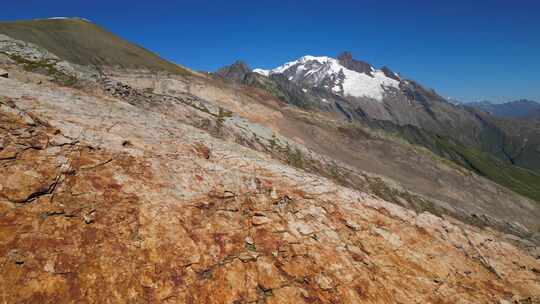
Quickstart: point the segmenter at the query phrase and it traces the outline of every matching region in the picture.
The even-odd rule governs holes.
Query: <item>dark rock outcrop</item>
[[[342,52],[337,58],[339,61],[339,63],[349,69],[357,72],[366,74],[372,76],[372,66],[368,63],[363,61],[357,60],[353,58],[351,53],[349,52]]]
[[[383,66],[381,69],[385,76],[393,79],[399,81],[401,80],[399,76],[395,73],[388,67],[387,66]]]
[[[247,74],[251,72],[251,70],[244,62],[240,61],[237,61],[231,65],[223,67],[216,72],[216,74],[226,79],[230,80],[234,82],[242,82],[245,78]]]

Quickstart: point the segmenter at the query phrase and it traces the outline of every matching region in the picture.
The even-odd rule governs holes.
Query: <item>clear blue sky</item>
[[[121,36],[156,52],[168,59],[197,70],[212,70],[241,58],[253,67],[271,68],[306,54],[334,56],[345,49],[351,51],[355,57],[369,62],[376,66],[385,65],[436,90],[443,95],[465,100],[488,99],[499,101],[518,98],[540,99],[540,1],[533,0],[403,1],[337,1],[268,1],[264,0],[234,1],[160,1],[94,0],[90,1],[66,0],[15,0],[3,2],[0,11],[0,20],[26,19],[59,16],[78,16],[88,18]]]

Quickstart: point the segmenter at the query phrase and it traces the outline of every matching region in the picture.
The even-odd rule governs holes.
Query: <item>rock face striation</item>
[[[538,303],[540,299],[540,253],[534,243],[517,235],[508,235],[488,225],[470,225],[444,213],[408,209],[385,200],[369,186],[370,177],[315,152],[299,141],[280,123],[281,130],[272,125],[275,121],[289,123],[275,101],[259,91],[228,91],[230,85],[197,75],[160,81],[131,72],[120,71],[69,85],[43,76],[42,70],[28,70],[23,62],[1,63],[11,75],[0,80],[0,300],[7,303],[404,303]],[[486,182],[483,197],[513,197],[504,189]],[[536,213],[535,207],[522,200],[517,215]],[[392,189],[391,193],[404,201],[410,196]],[[468,182],[476,186],[481,177],[469,177]],[[512,223],[519,231],[528,229]],[[356,173],[359,183],[352,182]]]

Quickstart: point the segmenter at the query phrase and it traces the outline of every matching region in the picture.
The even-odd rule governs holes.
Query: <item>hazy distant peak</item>
[[[495,116],[514,118],[520,118],[535,117],[539,116],[540,110],[540,103],[531,100],[523,99],[502,103],[494,103],[486,100],[482,101],[474,102],[467,103],[466,105],[489,113]]]

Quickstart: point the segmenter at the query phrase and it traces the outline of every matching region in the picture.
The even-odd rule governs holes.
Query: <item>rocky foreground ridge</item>
[[[90,96],[74,89],[30,85],[0,78],[0,86],[16,88],[18,92],[2,98],[0,130],[2,134],[1,166],[4,173],[0,183],[0,257],[0,294],[5,302],[138,302],[205,303],[305,303],[330,302],[351,303],[492,303],[537,297],[540,292],[540,261],[504,241],[493,231],[479,229],[426,213],[418,214],[363,193],[338,186],[328,180],[281,164],[260,153],[215,139],[205,132],[112,98]]]
[[[525,250],[518,236],[510,236],[492,228],[472,226],[448,216],[410,210],[384,200],[362,189],[337,185],[335,181],[283,163],[264,150],[267,145],[284,145],[295,162],[324,158],[263,126],[269,118],[233,112],[192,95],[188,90],[171,95],[147,92],[105,77],[83,83],[65,83],[59,78],[29,71],[27,65],[0,55],[0,64],[9,72],[8,77],[0,79],[0,300],[6,303],[409,303],[540,303],[540,256],[534,246]],[[235,96],[222,96],[235,101]]]

